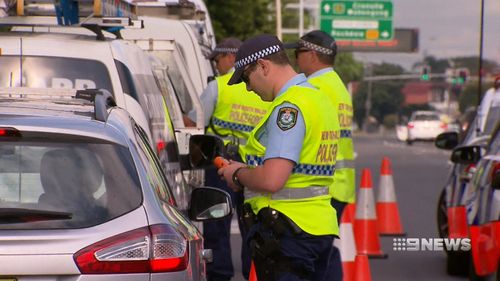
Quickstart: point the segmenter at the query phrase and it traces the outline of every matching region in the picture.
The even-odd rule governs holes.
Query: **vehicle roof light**
[[[0,138],[9,137],[19,138],[23,136],[21,134],[18,130],[14,128],[8,127],[0,127]]]

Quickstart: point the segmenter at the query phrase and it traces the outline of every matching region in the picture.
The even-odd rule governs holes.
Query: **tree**
[[[258,34],[265,33],[275,34],[275,21],[274,17],[269,15],[271,4],[275,1],[269,0],[240,0],[236,1],[216,0],[204,0],[209,11],[215,31],[217,42],[223,38],[228,37],[236,37],[243,40]]]
[[[478,67],[479,61],[478,57],[474,56],[466,57],[460,57],[439,59],[433,56],[426,56],[422,62],[418,62],[413,65],[413,68],[421,67],[423,65],[430,65],[432,73],[444,73],[447,68],[456,68],[454,69],[463,68],[467,68],[471,75],[478,75]],[[489,60],[483,59],[483,68],[486,72],[490,72],[499,67],[499,65],[493,61]]]
[[[374,116],[379,123],[383,122],[385,116],[391,114],[395,114],[399,113],[400,108],[404,100],[401,90],[404,85],[404,82],[397,80],[390,80],[386,81],[372,81],[372,98],[370,115]],[[363,82],[353,98],[354,110],[354,118],[360,127],[361,127],[365,117],[365,105],[368,89],[368,82]],[[384,75],[398,75],[403,73],[403,68],[398,65],[384,63],[379,65],[375,65],[373,71],[373,76]]]
[[[352,53],[344,52],[339,52],[336,57],[334,66],[335,70],[339,75],[344,83],[346,84],[352,81],[356,81],[361,79],[363,74],[363,66],[361,62],[355,60]]]
[[[474,107],[478,105],[478,93],[479,89],[477,81],[476,83],[468,83],[458,98],[460,112],[464,113],[467,108],[471,107],[475,106]],[[484,97],[486,91],[490,89],[493,85],[492,83],[488,83],[484,82],[482,85],[483,94],[482,92],[480,97]]]

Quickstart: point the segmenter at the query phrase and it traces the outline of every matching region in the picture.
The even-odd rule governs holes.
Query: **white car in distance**
[[[441,121],[439,113],[434,111],[415,111],[411,116],[409,121],[407,125],[407,137],[406,141],[409,146],[415,141],[420,140],[433,140],[440,134],[447,130],[447,124]]]

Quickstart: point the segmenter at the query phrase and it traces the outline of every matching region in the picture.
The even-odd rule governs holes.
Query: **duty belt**
[[[297,188],[293,188],[285,187],[277,192],[273,193],[260,193],[251,191],[247,189],[244,189],[244,193],[245,199],[248,199],[256,197],[262,197],[262,196],[266,197],[270,195],[271,199],[274,200],[299,199],[306,199],[324,195],[329,195],[329,188],[324,186],[313,186],[309,187]]]

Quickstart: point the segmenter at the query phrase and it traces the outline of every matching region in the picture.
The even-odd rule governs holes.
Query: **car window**
[[[193,103],[190,96],[188,86],[187,86],[177,63],[174,57],[173,52],[157,51],[150,52],[159,58],[160,58],[162,62],[168,66],[168,75],[171,81],[171,84],[174,92],[180,105],[182,112],[186,113],[193,109]]]
[[[137,90],[133,81],[133,76],[129,69],[121,62],[117,60],[115,60],[115,64],[117,68],[117,70],[122,88],[124,93],[128,94],[138,102],[140,102],[138,97]]]
[[[164,71],[163,69],[154,69],[153,73],[155,81],[162,93],[164,100],[163,100],[165,104],[167,113],[170,118],[169,130],[174,132],[174,124],[176,124],[180,121],[182,121],[182,114],[181,109],[174,105],[179,104],[175,94],[175,92],[171,81]]]
[[[138,176],[129,151],[123,146],[107,143],[88,141],[77,142],[73,140],[65,142],[65,138],[59,134],[56,139],[48,141],[41,141],[39,136],[30,141],[25,138],[18,142],[0,142],[0,210],[11,209],[13,213],[23,209],[32,212],[62,212],[70,215],[63,219],[49,219],[33,220],[19,214],[8,217],[2,217],[1,221],[10,221],[8,225],[0,223],[0,229],[63,229],[87,227],[103,223],[133,210],[140,206],[142,198]]]
[[[99,61],[84,59],[56,57],[47,57],[23,56],[22,60],[16,56],[0,56],[0,87],[13,87],[48,88],[88,89],[99,88],[105,89],[113,93],[113,90],[109,73],[105,65]],[[21,68],[23,75],[22,79],[20,75]]]
[[[174,197],[173,197],[169,188],[164,174],[159,162],[151,148],[148,144],[146,136],[142,129],[136,125],[135,130],[136,139],[139,145],[138,151],[142,161],[146,169],[148,176],[148,180],[150,184],[154,189],[155,192],[160,199],[161,200],[175,206],[176,205]]]
[[[416,121],[439,121],[440,119],[438,115],[430,114],[416,114],[413,120]]]

